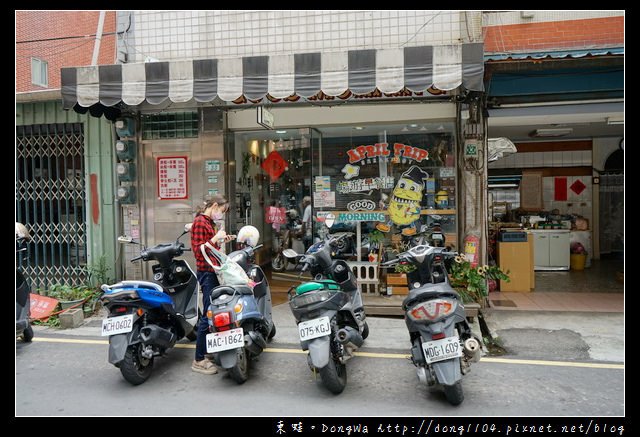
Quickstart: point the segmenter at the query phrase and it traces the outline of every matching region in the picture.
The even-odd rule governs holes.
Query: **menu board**
[[[165,157],[157,159],[157,175],[158,197],[161,199],[184,199],[188,198],[187,174],[187,157]]]

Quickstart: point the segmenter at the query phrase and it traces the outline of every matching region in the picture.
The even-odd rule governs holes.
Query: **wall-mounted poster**
[[[158,197],[161,199],[184,199],[188,198],[187,173],[187,157],[165,157],[157,159],[157,175]]]
[[[525,211],[540,211],[543,209],[542,188],[542,180],[543,176],[542,172],[534,170],[522,170],[522,178],[520,184],[520,206]]]

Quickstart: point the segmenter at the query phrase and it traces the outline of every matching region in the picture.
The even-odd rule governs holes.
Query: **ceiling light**
[[[529,133],[529,137],[559,137],[568,135],[573,132],[573,128],[550,128],[546,129],[537,129]]]
[[[624,117],[606,117],[606,123],[609,125],[620,125],[624,124]]]

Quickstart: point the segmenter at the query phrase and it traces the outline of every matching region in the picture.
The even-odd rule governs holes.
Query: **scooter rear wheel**
[[[457,405],[461,404],[464,399],[464,396],[462,388],[461,381],[457,381],[454,385],[444,385],[443,387],[445,396],[449,402],[453,405]]]
[[[28,342],[27,343],[32,341],[34,336],[34,332],[32,327],[33,326],[29,325],[25,329],[22,334],[22,338],[24,342]]]
[[[230,377],[239,384],[241,384],[247,381],[249,376],[249,362],[248,353],[244,347],[242,347],[237,349],[237,358],[236,365],[230,368],[229,373]]]
[[[154,360],[153,356],[149,359],[142,357],[139,352],[139,345],[131,345],[127,347],[124,359],[121,364],[120,367],[121,372],[125,380],[134,385],[138,385],[144,383],[149,377],[152,371]]]
[[[338,394],[342,392],[346,386],[347,382],[347,376],[346,365],[336,360],[332,352],[328,363],[325,367],[318,369],[323,385],[333,393]],[[337,345],[332,341],[332,351]]]

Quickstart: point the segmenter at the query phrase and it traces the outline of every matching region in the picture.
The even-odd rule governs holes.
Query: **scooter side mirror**
[[[299,256],[293,249],[291,249],[287,248],[289,249],[284,249],[282,252],[283,255],[288,258],[295,258]]]
[[[117,237],[117,241],[120,243],[132,243],[134,242],[132,237],[124,235]]]
[[[186,233],[190,232],[190,231],[192,227],[193,223],[188,223],[186,224],[185,224],[184,228],[184,232]]]

